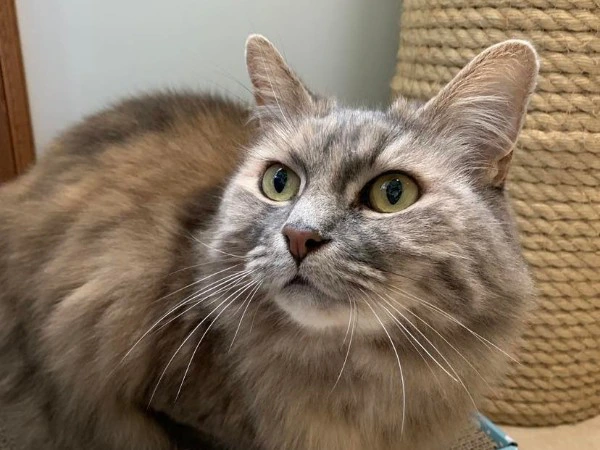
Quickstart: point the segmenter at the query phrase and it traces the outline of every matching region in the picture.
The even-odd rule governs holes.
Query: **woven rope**
[[[498,422],[526,426],[549,425],[579,421],[600,413],[600,33],[600,0],[405,0],[401,23],[401,34],[397,71],[392,83],[393,93],[423,100],[430,98],[472,58],[487,46],[511,38],[523,38],[532,41],[540,53],[541,71],[537,90],[531,101],[530,111],[516,151],[509,186],[521,234],[524,253],[534,271],[540,297],[539,306],[530,319],[519,355],[522,365],[513,365],[511,373],[485,404],[486,412]]]
[[[465,430],[464,435],[450,447],[450,450],[496,450],[497,446],[493,440],[482,430],[472,425]]]

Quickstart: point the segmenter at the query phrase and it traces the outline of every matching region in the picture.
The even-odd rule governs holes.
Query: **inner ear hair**
[[[532,45],[523,40],[509,40],[493,46],[478,55],[435,97],[423,106],[423,113],[432,127],[433,131],[457,143],[456,147],[467,153],[464,160],[476,166],[490,168],[478,172],[485,182],[497,186],[502,186],[506,178],[512,157],[512,152],[525,118],[528,104],[535,87],[539,66],[537,54]]]
[[[260,35],[250,35],[246,43],[246,61],[248,73],[252,84],[255,100],[259,110],[257,114],[261,120],[278,120],[284,122],[294,115],[305,113],[313,106],[313,96],[297,76],[286,63],[281,55],[270,41]]]

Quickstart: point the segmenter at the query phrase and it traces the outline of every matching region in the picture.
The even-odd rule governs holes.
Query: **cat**
[[[385,111],[350,109],[310,91],[266,38],[252,34],[246,44],[246,60],[256,105],[252,106],[206,94],[165,92],[130,99],[90,117],[59,137],[25,176],[0,188],[0,412],[19,449],[166,449],[185,448],[341,450],[444,449],[458,436],[488,388],[504,370],[533,297],[532,279],[522,256],[505,189],[511,157],[539,71],[536,52],[528,42],[513,40],[494,45],[473,59],[436,97],[421,105],[399,98]]]

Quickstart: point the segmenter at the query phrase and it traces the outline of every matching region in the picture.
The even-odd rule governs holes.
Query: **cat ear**
[[[539,65],[536,51],[529,42],[518,40],[509,40],[491,47],[480,54],[458,73],[454,79],[422,108],[434,127],[435,131],[457,141],[468,153],[467,158],[472,167],[483,176],[485,182],[495,186],[502,186],[507,176],[513,149],[525,117],[529,99],[535,87]]]
[[[248,73],[253,86],[253,91],[256,103],[259,108],[258,114],[261,119],[268,118],[286,121],[288,117],[306,112],[313,106],[313,97],[300,80],[285,62],[283,58],[271,42],[261,35],[254,34],[249,36],[246,42],[246,61]]]

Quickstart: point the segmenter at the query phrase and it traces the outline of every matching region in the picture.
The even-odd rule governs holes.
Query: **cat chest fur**
[[[384,341],[379,343],[354,342],[352,350],[344,366],[346,346],[342,345],[343,335],[339,336],[338,342],[325,344],[320,339],[298,339],[294,332],[274,333],[272,324],[264,323],[258,319],[251,330],[240,331],[240,342],[229,357],[237,363],[228,376],[243,392],[244,404],[239,407],[248,411],[258,439],[266,449],[341,450],[359,450],[367,448],[375,450],[396,450],[400,448],[435,448],[438,443],[448,439],[448,430],[439,434],[435,429],[427,430],[429,424],[438,422],[451,414],[464,415],[468,407],[459,401],[464,395],[459,385],[435,384],[429,368],[409,353],[404,355],[402,381],[396,360]],[[444,376],[441,371],[435,376]]]

